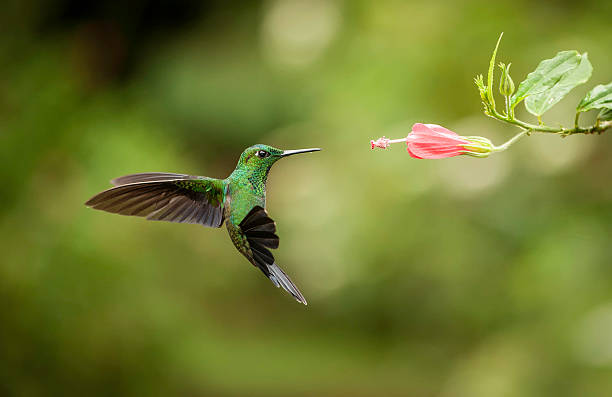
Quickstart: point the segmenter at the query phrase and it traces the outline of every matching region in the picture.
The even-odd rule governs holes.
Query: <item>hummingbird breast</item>
[[[226,217],[231,223],[238,225],[251,210],[256,206],[260,206],[265,209],[266,201],[265,181],[258,180],[248,175],[242,178],[234,178],[229,182],[226,194],[226,201],[225,205]]]
[[[252,256],[246,238],[240,229],[239,225],[246,216],[256,205],[265,208],[266,199],[265,194],[265,183],[262,189],[257,186],[248,178],[237,178],[229,181],[224,208],[225,210],[226,227],[233,243],[239,251],[252,262]]]

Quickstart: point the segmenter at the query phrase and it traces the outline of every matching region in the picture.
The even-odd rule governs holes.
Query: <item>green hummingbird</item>
[[[279,245],[279,238],[276,234],[276,225],[266,211],[266,183],[268,174],[271,168],[279,159],[296,154],[319,151],[319,148],[292,150],[281,150],[267,145],[257,144],[246,149],[241,155],[235,170],[225,179],[219,179],[181,174],[153,172],[127,175],[112,180],[113,187],[92,197],[84,204],[94,209],[125,215],[145,217],[149,220],[199,224],[210,227],[220,227],[225,223],[231,240],[239,252],[264,273],[277,287],[281,287],[291,294],[297,301],[307,305],[306,299],[292,281],[276,263],[270,249],[276,249]]]

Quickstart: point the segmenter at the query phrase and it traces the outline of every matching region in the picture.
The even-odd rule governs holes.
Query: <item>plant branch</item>
[[[544,125],[537,125],[528,123],[514,118],[510,115],[502,115],[495,109],[490,109],[490,111],[487,115],[500,121],[520,127],[531,132],[554,133],[566,136],[577,134],[591,134],[598,133],[600,134],[607,130],[612,128],[612,121],[599,122],[587,128],[582,128],[575,124],[574,128],[552,127]]]

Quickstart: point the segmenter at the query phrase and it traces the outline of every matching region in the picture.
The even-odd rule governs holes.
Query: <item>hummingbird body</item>
[[[102,192],[91,198],[86,204],[92,208],[120,214],[145,217],[150,220],[160,220],[184,223],[197,223],[212,227],[219,227],[225,223],[231,240],[239,252],[264,273],[277,287],[281,286],[300,302],[306,304],[306,300],[290,279],[276,264],[268,248],[275,249],[279,244],[275,223],[268,215],[265,209],[266,201],[266,182],[269,171],[273,164],[281,158],[295,154],[316,151],[321,149],[283,150],[260,144],[249,147],[243,152],[235,169],[230,176],[223,180],[199,176],[167,173],[145,173],[128,175],[110,181],[115,187]]]

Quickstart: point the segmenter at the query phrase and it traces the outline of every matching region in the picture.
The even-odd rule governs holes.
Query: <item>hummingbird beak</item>
[[[322,150],[319,148],[311,148],[307,149],[289,150],[282,151],[284,152],[281,155],[281,157],[286,157],[292,155],[303,153],[319,151]]]

